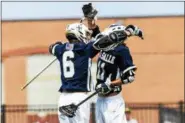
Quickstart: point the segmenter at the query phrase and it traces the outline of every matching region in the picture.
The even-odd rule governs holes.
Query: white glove
[[[111,90],[110,86],[105,83],[100,83],[102,84],[98,84],[96,87],[96,92],[97,90],[98,94],[105,95],[109,93],[112,89]]]
[[[126,30],[130,32],[132,36],[137,36],[141,38],[141,39],[145,39],[143,37],[143,33],[141,29],[140,29],[136,26],[132,25],[128,25],[126,28]]]
[[[110,86],[111,81],[110,80],[109,78],[108,78],[105,83],[101,83],[96,86],[96,90],[99,94],[104,95],[108,94],[112,89]]]
[[[132,82],[135,80],[135,71],[137,70],[136,66],[132,66],[128,68],[121,73],[121,79],[123,84],[131,83]]]

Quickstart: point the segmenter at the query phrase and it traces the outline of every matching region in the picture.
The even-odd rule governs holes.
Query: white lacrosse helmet
[[[109,37],[112,32],[120,31],[124,31],[126,27],[122,25],[119,25],[113,24],[111,25],[102,32],[101,33],[97,35],[95,39],[96,39],[94,46],[96,49],[105,51],[114,50],[114,48],[115,48],[124,41],[127,39],[125,37],[125,40],[118,40],[117,42],[113,42],[111,39],[110,41],[108,37],[107,40],[103,40],[106,39],[106,38],[103,39],[102,37],[106,36]],[[101,37],[102,39],[100,39]]]
[[[83,23],[74,23],[69,25],[68,25],[66,29],[66,38],[69,40],[73,39],[77,39],[78,41],[83,42],[87,44],[91,38],[92,32],[92,31],[87,28]]]
[[[124,31],[126,27],[122,25],[113,24],[111,25],[102,32],[104,34],[108,35],[113,32],[116,31]]]

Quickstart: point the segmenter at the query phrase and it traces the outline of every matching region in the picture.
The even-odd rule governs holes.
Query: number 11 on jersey
[[[104,70],[105,64],[105,63],[100,61],[98,62],[97,75],[97,79],[104,80],[105,68]]]

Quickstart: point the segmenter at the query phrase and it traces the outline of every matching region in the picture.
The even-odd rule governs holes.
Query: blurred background
[[[59,40],[66,42],[65,33],[65,26],[74,22],[78,22],[83,15],[81,7],[89,2],[2,2],[2,58],[1,62],[2,68],[2,94],[1,119],[2,123],[46,123],[46,121],[50,123],[58,123],[57,114],[57,106],[59,94],[58,90],[60,86],[60,73],[58,61],[53,64],[22,92],[20,88],[31,79],[53,60],[53,56],[49,55],[48,50],[49,45]],[[98,10],[98,19],[97,23],[102,31],[111,24],[119,22],[125,25],[132,24],[137,25],[143,30],[145,39],[141,40],[136,37],[129,39],[127,43],[130,48],[134,61],[138,68],[135,82],[131,84],[123,86],[122,94],[126,103],[132,110],[133,117],[137,119],[139,123],[184,123],[184,40],[184,2],[92,2],[93,6]],[[96,56],[93,60],[92,70],[93,82],[95,85],[96,69]],[[92,117],[94,111],[94,105],[92,105]],[[90,123],[95,122],[93,117]],[[45,117],[44,121],[39,117]],[[95,97],[93,101],[95,102]]]

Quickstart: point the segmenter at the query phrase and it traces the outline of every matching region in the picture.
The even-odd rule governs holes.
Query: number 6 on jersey
[[[74,68],[74,64],[71,59],[74,58],[74,53],[71,51],[65,51],[62,58],[63,62],[63,69],[64,77],[67,78],[72,78],[73,77],[75,72]]]

